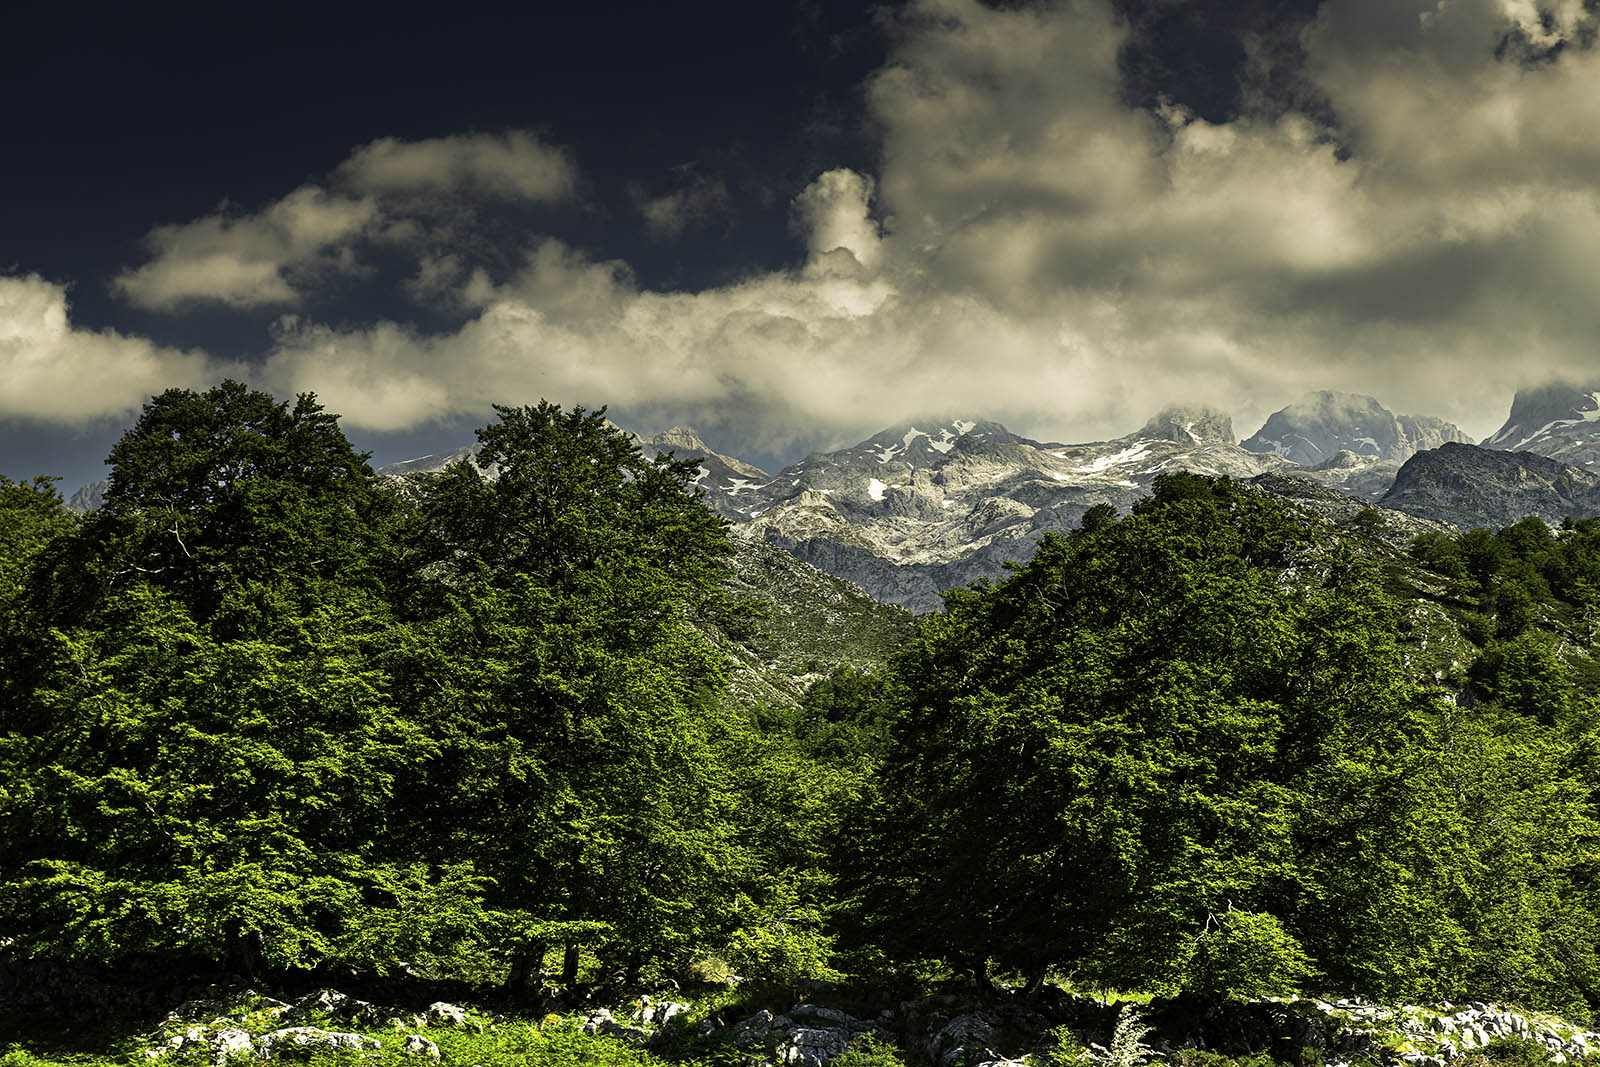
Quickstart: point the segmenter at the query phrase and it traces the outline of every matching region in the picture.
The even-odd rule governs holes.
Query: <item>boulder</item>
[[[412,1056],[421,1056],[437,1063],[441,1055],[438,1045],[429,1038],[414,1034],[407,1037],[402,1049],[405,1053]]]
[[[834,1027],[795,1027],[777,1049],[779,1062],[794,1067],[825,1067],[831,1060],[845,1051],[854,1035],[848,1028]]]
[[[428,1006],[425,1017],[430,1026],[464,1029],[471,1025],[466,1012],[463,1008],[446,1002],[434,1002]]]
[[[282,1048],[342,1050],[360,1051],[364,1050],[375,1051],[381,1047],[376,1039],[353,1033],[331,1031],[309,1026],[293,1026],[272,1031],[257,1038],[254,1044],[256,1055],[261,1058],[271,1059]]]
[[[958,1067],[965,1062],[976,1062],[986,1051],[994,1036],[994,1027],[986,1017],[977,1013],[966,1013],[954,1017],[930,1038],[926,1048],[929,1059],[938,1067]],[[974,1053],[974,1057],[969,1061],[968,1053]]]
[[[252,1055],[254,1050],[251,1038],[247,1031],[234,1027],[227,1027],[217,1031],[210,1036],[209,1045],[213,1062],[221,1063],[234,1058]]]
[[[582,1031],[587,1034],[602,1034],[618,1038],[641,1047],[648,1042],[651,1036],[650,1032],[638,1027],[626,1025],[617,1021],[609,1009],[601,1008],[590,1014],[582,1026]]]
[[[638,1009],[631,1015],[634,1021],[645,1026],[661,1027],[689,1010],[688,1005],[674,1002],[653,1002],[648,998],[643,998]]]

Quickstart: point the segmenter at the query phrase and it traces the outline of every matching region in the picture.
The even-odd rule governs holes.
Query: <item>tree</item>
[[[387,529],[397,503],[338,429],[337,416],[325,412],[312,394],[301,394],[292,406],[231,380],[203,393],[174,388],[147,401],[136,425],[114,447],[108,459],[113,468],[103,507],[91,520],[88,540],[103,583],[112,589],[139,581],[173,592],[203,622],[219,611],[237,612],[236,625],[249,628],[253,602],[267,586],[282,595],[314,597],[314,587],[322,579],[376,590],[384,573]]]
[[[388,807],[397,782],[427,760],[431,743],[391,700],[383,658],[400,638],[380,580],[389,564],[385,525],[393,505],[364,462],[310,395],[287,405],[228,381],[204,394],[172,389],[148,402],[138,423],[115,447],[105,510],[55,539],[32,562],[26,628],[35,638],[23,665],[29,685],[17,704],[27,750],[0,814],[0,922],[29,946],[109,961],[142,951],[193,954],[245,970],[312,965],[339,956],[342,933],[396,902],[391,886],[411,860],[385,852]]]
[[[1228,910],[1291,913],[1300,890],[1293,854],[1298,780],[1338,754],[1356,723],[1383,727],[1406,697],[1382,599],[1351,557],[1319,560],[1279,503],[1224,481],[1184,476],[1166,481],[1133,515],[1090,534],[1043,541],[1034,560],[1003,585],[956,591],[894,664],[905,702],[883,766],[869,833],[846,859],[870,931],[904,953],[919,944],[981,976],[988,961],[1035,977],[1058,965],[1114,983],[1165,984],[1208,916]],[[1280,582],[1275,568],[1294,561],[1305,574],[1295,588]]]
[[[1112,984],[1210,993],[1284,991],[1317,970],[1335,986],[1395,997],[1516,994],[1567,1005],[1594,981],[1586,875],[1595,854],[1584,792],[1564,768],[1564,743],[1531,713],[1499,721],[1464,720],[1442,694],[1409,680],[1396,640],[1396,615],[1368,563],[1341,546],[1321,547],[1285,504],[1223,480],[1183,476],[1164,481],[1129,517],[1090,533],[1043,540],[1034,559],[1004,583],[954,591],[893,664],[898,715],[859,836],[846,840],[838,864],[862,932],[901,958],[933,955],[984,980],[991,966],[1039,980],[1049,968]],[[1537,946],[1566,945],[1558,959]],[[1508,774],[1506,759],[1530,768]]]
[[[496,409],[500,421],[479,431],[478,467],[457,463],[424,489],[409,541],[414,580],[407,596],[418,642],[400,664],[401,684],[443,749],[431,773],[408,792],[408,834],[428,842],[437,860],[469,854],[492,884],[493,907],[515,917],[509,946],[518,974],[529,971],[552,942],[567,945],[566,980],[574,979],[579,942],[601,949],[616,965],[633,972],[652,959],[678,962],[728,930],[730,904],[752,861],[738,834],[737,778],[729,764],[741,725],[720,712],[714,694],[723,682],[723,658],[695,625],[728,607],[720,586],[730,548],[723,521],[698,502],[691,463],[645,459],[631,439],[595,412],[541,405]]]

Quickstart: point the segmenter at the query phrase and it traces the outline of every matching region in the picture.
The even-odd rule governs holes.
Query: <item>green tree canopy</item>
[[[862,934],[901,956],[938,956],[981,976],[989,964],[1037,978],[1051,968],[1127,987],[1246,992],[1281,988],[1320,972],[1331,985],[1396,996],[1536,989],[1547,1002],[1573,996],[1593,974],[1583,939],[1581,873],[1593,849],[1589,820],[1571,784],[1524,793],[1508,783],[1495,796],[1527,813],[1523,823],[1484,835],[1459,808],[1465,779],[1484,789],[1498,760],[1538,750],[1559,783],[1560,759],[1510,727],[1473,726],[1470,746],[1446,697],[1410,681],[1398,646],[1395,613],[1368,566],[1348,550],[1320,543],[1284,502],[1225,480],[1186,475],[1163,478],[1130,517],[1066,538],[1046,538],[1034,559],[1002,584],[955,591],[894,663],[900,709],[863,834],[845,840],[839,865],[853,889]],[[1513,929],[1559,929],[1577,948],[1570,965],[1521,950],[1496,979],[1482,946]],[[1557,825],[1558,873],[1540,894],[1506,888],[1506,876]],[[1503,921],[1521,907],[1523,926]]]

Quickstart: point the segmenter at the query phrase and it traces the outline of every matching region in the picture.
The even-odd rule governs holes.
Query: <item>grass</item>
[[[412,1032],[420,1033],[439,1046],[441,1067],[667,1067],[668,1060],[611,1036],[583,1034],[578,1017],[544,1020],[513,1018],[482,1031],[433,1028],[423,1031],[353,1028],[331,1023],[327,1028],[358,1033],[378,1040],[379,1051],[281,1050],[273,1062],[311,1067],[350,1067],[354,1065],[428,1063],[423,1057],[406,1054],[403,1045]],[[155,1061],[148,1059],[130,1030],[110,1028],[94,1038],[73,1040],[65,1033],[52,1033],[38,1029],[30,1033],[7,1032],[8,1045],[0,1045],[0,1067],[132,1067],[155,1062],[165,1067],[212,1067],[209,1053],[201,1050],[171,1053]],[[676,1059],[676,1067],[728,1067],[727,1061]]]

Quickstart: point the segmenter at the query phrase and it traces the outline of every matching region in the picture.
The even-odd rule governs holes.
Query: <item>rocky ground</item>
[[[939,1067],[1017,1067],[1060,1060],[1065,1038],[1069,1058],[1085,1067],[1125,1067],[1152,1059],[1182,1058],[1182,1049],[1204,1049],[1235,1057],[1269,1052],[1279,1061],[1308,1062],[1307,1048],[1325,1065],[1359,1063],[1441,1067],[1499,1041],[1521,1042],[1556,1064],[1579,1060],[1600,1049],[1600,1033],[1552,1016],[1484,1003],[1391,1007],[1356,999],[1262,999],[1211,1006],[1180,1000],[1116,1003],[1048,988],[1039,996],[942,994],[862,1007],[875,1002],[824,983],[804,983],[787,1008],[709,1007],[644,997],[622,1004],[545,1017],[538,1027],[567,1027],[639,1048],[748,1067],[825,1067],[867,1034],[898,1048],[903,1061]],[[268,1061],[319,1050],[354,1060],[440,1061],[440,1043],[465,1031],[491,1037],[496,1028],[530,1025],[437,1001],[420,1013],[388,1009],[329,989],[288,1002],[250,991],[222,998],[186,1001],[137,1043],[143,1059],[193,1062]]]

